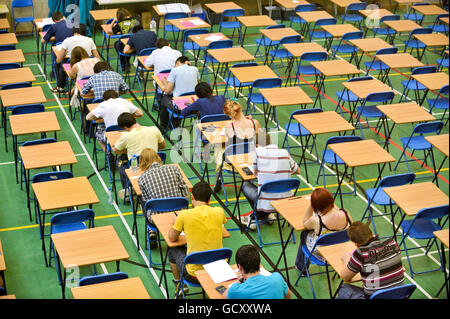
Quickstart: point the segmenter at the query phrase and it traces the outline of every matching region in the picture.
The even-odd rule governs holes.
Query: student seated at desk
[[[200,80],[200,76],[197,68],[190,65],[189,58],[182,56],[176,60],[174,69],[172,69],[167,78],[162,78],[163,90],[165,94],[161,100],[162,109],[161,112],[161,126],[164,128],[168,126],[169,116],[167,109],[173,110],[174,106],[172,102],[172,97],[177,97],[185,93],[195,91],[195,87]]]
[[[139,23],[139,20],[133,17],[132,16],[130,12],[124,8],[119,8],[117,11],[116,16],[112,20],[110,24],[108,24],[107,28],[107,32],[110,34],[116,35],[120,34],[124,35],[130,33],[130,32],[135,25]]]
[[[119,95],[124,94],[129,90],[128,86],[124,81],[121,75],[116,72],[112,71],[110,67],[107,62],[103,61],[98,61],[94,66],[94,73],[84,85],[81,91],[82,96],[86,99],[102,99],[104,92],[108,90],[113,90],[119,93]],[[93,90],[93,94],[89,91]]]
[[[177,241],[180,235],[183,230],[186,237],[187,245],[185,246],[169,248],[167,253],[170,265],[174,278],[174,283],[178,286],[180,279],[180,273],[183,271],[182,266],[186,255],[195,252],[223,248],[222,237],[223,239],[223,226],[227,220],[223,209],[219,207],[210,207],[209,204],[212,192],[209,184],[205,182],[198,182],[192,189],[191,197],[192,209],[183,210],[174,218],[173,225],[168,234],[170,241]],[[203,269],[202,265],[187,264],[185,267],[187,274],[186,279],[191,282],[198,282],[195,276],[195,271]]]
[[[54,23],[47,31],[43,38],[41,40],[42,43],[50,43],[48,42],[58,43],[63,41],[67,38],[73,36],[73,32],[72,28],[67,23],[67,21],[63,15],[60,11],[56,11],[52,13],[51,17]]]
[[[73,27],[73,36],[67,38],[62,42],[61,47],[56,58],[57,87],[53,89],[53,92],[63,93],[65,92],[65,88],[67,76],[62,65],[66,59],[66,56],[71,56],[72,51],[75,47],[79,46],[83,47],[89,56],[93,56],[99,60],[101,59],[94,42],[91,38],[85,36],[86,32],[86,26],[83,24],[81,24],[77,27]]]
[[[149,68],[149,67],[153,66],[155,75],[159,73],[164,70],[173,68],[178,58],[182,56],[181,52],[177,50],[170,47],[170,43],[165,38],[159,38],[156,42],[156,49],[149,55],[145,61],[144,65]]]
[[[223,114],[223,107],[225,103],[226,99],[223,95],[218,95],[214,96],[211,86],[205,82],[201,82],[196,85],[195,90],[195,94],[197,95],[198,99],[188,106],[181,111],[181,116],[186,116],[193,113],[198,113],[200,119],[206,115]]]
[[[351,223],[351,218],[345,209],[335,206],[333,195],[325,188],[315,188],[311,195],[311,204],[304,216],[303,221],[304,226],[307,230],[302,231],[300,237],[300,243],[295,263],[296,268],[301,271],[304,265],[305,260],[305,256],[302,249],[303,244],[307,246],[310,252],[313,248],[318,237],[327,233],[346,229]],[[317,251],[313,251],[313,256],[320,260],[325,261],[323,257]]]
[[[347,231],[349,239],[358,247],[351,254],[347,254],[341,257],[344,263],[341,278],[344,282],[348,282],[360,272],[364,287],[360,287],[344,283],[339,290],[337,299],[367,299],[378,290],[404,285],[404,269],[402,265],[401,251],[394,238],[378,239],[378,235],[374,236],[369,227],[369,223],[364,223],[357,221],[350,225]]]
[[[144,30],[141,24],[136,24],[132,30],[132,34],[128,40],[125,46],[122,41],[117,41],[115,44],[115,48],[117,52],[121,52],[125,54],[131,54],[135,53],[139,54],[143,49],[152,48],[156,46],[157,36],[155,32],[151,31]],[[123,72],[130,72],[130,57],[124,56],[120,56],[122,69]]]
[[[256,145],[255,156],[253,166],[254,173],[257,178],[257,186],[249,181],[245,181],[242,186],[242,192],[247,199],[252,208],[253,208],[259,192],[260,186],[265,183],[277,180],[291,178],[291,174],[300,174],[300,169],[296,162],[291,157],[286,149],[279,149],[276,144],[271,143],[270,135],[266,132],[259,130],[256,139]],[[276,219],[275,210],[270,203],[272,200],[285,198],[294,196],[291,191],[286,193],[272,193],[268,194],[262,193],[257,203],[257,216],[258,220],[272,220]],[[247,226],[250,221],[250,215],[241,217],[241,223]],[[253,222],[249,228],[254,231],[257,225]],[[273,220],[267,223],[272,224]]]
[[[138,183],[142,193],[141,202],[142,212],[146,201],[153,199],[176,197],[187,197],[189,189],[182,175],[178,166],[174,165],[163,165],[160,157],[154,149],[146,148],[141,151],[139,162],[139,169],[143,172],[139,178]],[[149,234],[151,248],[155,248],[157,234],[151,230]],[[151,225],[153,223],[151,216],[157,212],[147,211],[144,214]]]
[[[275,272],[268,276],[262,275],[260,272],[260,257],[259,253],[255,247],[251,245],[244,245],[239,248],[236,253],[235,258],[238,269],[238,273],[237,274],[239,282],[234,283],[224,292],[224,296],[228,299],[291,299],[291,293],[284,279],[279,273]]]
[[[86,115],[86,120],[89,121],[96,120],[100,118],[104,120],[104,126],[97,126],[97,130],[95,134],[97,139],[103,150],[104,150],[105,137],[104,134],[106,127],[113,125],[118,125],[117,120],[119,115],[126,112],[132,114],[136,117],[142,116],[143,112],[132,103],[126,99],[119,97],[118,93],[114,90],[108,90],[103,93],[103,101],[91,112]]]
[[[118,164],[117,165],[119,169],[121,182],[123,189],[119,193],[119,197],[124,199],[125,189],[127,185],[127,177],[125,171],[129,166],[127,161],[132,158],[133,154],[140,155],[143,149],[150,148],[156,151],[166,148],[166,143],[159,129],[155,126],[148,127],[146,126],[142,126],[136,122],[135,116],[130,113],[126,112],[119,115],[117,122],[120,127],[125,130],[117,141],[112,147],[113,151],[121,155],[118,160]]]

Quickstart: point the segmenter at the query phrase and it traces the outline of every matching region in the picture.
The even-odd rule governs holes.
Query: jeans
[[[128,162],[128,158],[126,154],[122,154],[118,159],[117,162],[117,166],[119,170],[121,185],[122,185],[122,189],[125,189],[127,185],[128,179],[125,170],[130,167],[129,166]]]
[[[126,70],[126,68],[130,68],[130,57],[126,56],[119,55],[119,52],[122,53],[125,46],[120,40],[116,42],[114,46],[120,59],[120,64],[123,72],[124,71]]]
[[[358,287],[353,285],[346,284],[342,284],[341,287],[338,292],[337,299],[365,299],[367,298],[362,287]]]
[[[181,274],[184,270],[184,279],[185,279],[190,282],[197,283],[198,283],[198,280],[194,277],[189,274],[183,266],[184,264],[184,259],[186,256],[187,249],[185,245],[180,247],[175,247],[169,248],[167,252],[168,256],[169,262],[173,264],[176,264],[181,278]]]
[[[303,245],[306,245],[306,239],[308,234],[310,230],[305,230],[301,232],[300,237],[300,242],[296,259],[295,264],[296,268],[300,271],[302,270],[305,262],[305,255],[302,249]]]
[[[251,206],[253,208],[254,208],[256,199],[257,199],[258,195],[258,187],[251,183],[252,182],[244,181],[243,185],[242,186],[242,192]],[[257,218],[261,220],[267,219],[269,213],[258,211],[256,213]]]
[[[67,75],[64,69],[63,64],[64,63],[56,63],[55,65],[55,69],[56,77],[57,87],[61,88],[65,88],[67,79]]]

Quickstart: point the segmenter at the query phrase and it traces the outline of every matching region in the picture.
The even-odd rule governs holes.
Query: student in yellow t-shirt
[[[191,197],[191,201],[194,208],[179,212],[169,233],[169,240],[176,241],[183,230],[186,237],[187,245],[181,247],[169,248],[168,253],[169,261],[174,278],[174,283],[177,285],[180,279],[180,274],[183,270],[182,267],[185,256],[193,252],[196,252],[209,250],[223,248],[222,239],[223,225],[227,222],[223,209],[219,207],[210,207],[209,203],[212,191],[209,185],[204,182],[200,182],[193,186]],[[204,268],[200,265],[187,264],[185,268],[187,272],[185,279],[191,282],[198,282],[194,275],[196,271]]]

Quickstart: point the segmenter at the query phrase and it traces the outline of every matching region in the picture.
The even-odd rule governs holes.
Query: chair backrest
[[[356,3],[352,3],[347,6],[346,11],[348,12],[352,11],[365,10],[367,6],[367,3],[365,2],[354,2]]]
[[[304,114],[317,113],[323,112],[323,110],[319,108],[309,108],[311,109],[306,109],[296,110],[291,113],[290,120],[291,121],[295,115],[300,115]]]
[[[106,126],[105,131],[108,132],[115,131],[119,131],[123,129],[118,125],[111,125],[107,127]]]
[[[225,147],[225,149],[223,153],[223,159],[225,160],[227,156],[240,154],[244,154],[249,153],[250,149],[250,143],[248,142],[242,142],[244,143],[231,144]]]
[[[441,218],[446,217],[448,218],[449,212],[449,204],[438,206],[433,207],[425,208],[419,210],[415,217],[415,221],[421,219],[421,220],[425,219],[432,220]]]
[[[80,279],[79,282],[79,286],[83,286],[100,283],[118,280],[125,279],[129,278],[127,274],[123,272],[116,272],[114,273],[104,274],[92,276],[86,276]]]
[[[50,181],[66,179],[73,178],[73,173],[69,171],[55,171],[51,172],[47,172],[35,174],[32,178],[32,182],[35,183],[45,182]]]
[[[11,4],[11,7],[14,8],[29,7],[33,7],[33,1],[31,0],[13,0]]]
[[[335,18],[322,18],[324,19],[319,19],[315,22],[315,26],[332,25],[338,24],[337,23],[337,19]]]
[[[182,96],[195,95],[195,91],[188,91],[190,92],[185,92],[180,94],[179,96]]]
[[[259,88],[257,89],[264,88],[269,88],[280,87],[282,84],[282,79],[278,78],[264,78],[262,79],[258,79],[254,81],[253,80],[252,88]]]
[[[434,73],[438,70],[437,69],[436,66],[425,66],[423,67],[417,67],[412,70],[411,75],[421,74]]]
[[[186,264],[191,264],[202,265],[223,259],[230,260],[233,252],[230,248],[219,248],[221,249],[216,249],[190,253],[185,257],[184,262]]]
[[[395,94],[395,93],[391,91],[387,91],[385,92],[381,92],[371,93],[365,98],[365,102],[374,102],[381,103],[390,101],[394,98]]]
[[[279,46],[283,44],[294,43],[298,43],[300,42],[302,38],[301,35],[292,35],[290,36],[286,36],[282,38],[279,42]]]
[[[303,12],[314,11],[316,8],[316,4],[300,4],[296,6],[294,10],[296,12]]]
[[[354,31],[352,32],[348,32],[344,34],[341,38],[341,40],[347,40],[362,39],[364,34],[363,31]]]
[[[219,121],[225,121],[230,120],[229,116],[225,114],[213,114],[211,115],[207,115],[203,116],[200,120],[201,123],[205,123]]]
[[[233,47],[233,40],[219,40],[217,41],[215,41],[210,43],[209,42],[208,49],[216,49],[229,48]]]
[[[3,63],[1,64],[0,65],[0,70],[5,70],[19,68],[21,67],[19,63]]]
[[[228,68],[243,67],[258,66],[258,63],[256,62],[246,62],[244,63],[238,63],[234,64]]]
[[[318,237],[316,241],[314,246],[327,246],[341,243],[346,242],[349,240],[347,232],[347,230],[340,230],[342,231],[338,231],[330,233],[325,234]]]
[[[41,144],[44,144],[57,142],[58,141],[54,138],[43,138],[45,139],[41,139],[26,141],[21,144],[23,146],[29,146]]]
[[[376,55],[391,54],[396,54],[398,52],[398,48],[397,47],[393,47],[391,48],[387,48],[379,49],[376,53]]]
[[[53,233],[53,227],[59,225],[70,224],[74,224],[88,222],[90,226],[93,225],[95,214],[92,209],[82,209],[80,210],[76,210],[65,212],[58,213],[52,216],[50,222],[50,233]]]
[[[326,145],[325,149],[329,144],[334,144],[341,143],[357,141],[363,140],[362,136],[348,135],[346,136],[337,136],[331,137],[327,139]]]
[[[438,96],[443,95],[449,95],[449,84],[445,84],[447,85],[442,86],[440,90],[439,91]]]
[[[151,48],[146,48],[141,50],[138,54],[138,56],[147,56],[151,54],[156,48],[157,47],[153,47]]]
[[[265,27],[265,29],[275,29],[284,28],[287,26],[284,24],[275,24],[277,25],[273,25]]]
[[[6,84],[1,87],[2,90],[14,89],[21,88],[25,88],[30,87],[33,85],[29,82],[19,82],[21,83]]]
[[[189,205],[189,200],[184,197],[174,197],[170,198],[152,199],[147,201],[144,205],[144,210],[145,212],[149,210],[157,212],[167,212],[178,211],[187,208]]]
[[[347,80],[347,82],[351,82],[364,81],[370,80],[374,79],[370,76],[363,76],[361,77],[355,77]]]
[[[162,151],[158,151],[157,153],[159,156],[163,164],[164,163],[165,163],[167,156],[167,154],[166,153]]]
[[[267,182],[263,184],[262,185],[260,189],[259,194],[261,194],[261,192],[268,193],[283,193],[293,191],[296,193],[300,184],[300,180],[295,178],[289,178],[287,179],[283,179],[271,181]]]
[[[28,114],[33,113],[44,112],[45,110],[45,108],[43,104],[32,104],[30,105],[26,105],[14,106],[11,111],[12,116],[13,115],[22,114]]]
[[[185,41],[191,35],[193,35],[206,34],[210,32],[208,29],[202,28],[203,29],[198,29],[186,30],[184,33],[184,37]]]
[[[373,293],[370,297],[370,299],[409,299],[409,298],[415,290],[416,289],[416,285],[412,284],[408,284],[406,285],[385,289],[381,289]]]
[[[415,174],[413,173],[407,173],[403,174],[400,174],[388,176],[383,177],[380,181],[379,183],[379,187],[390,187],[399,186],[403,185],[410,184],[415,180]]]
[[[439,134],[444,125],[445,124],[441,121],[434,121],[430,122],[422,123],[416,125],[413,130],[412,135],[417,134]]]
[[[5,51],[14,50],[16,49],[15,45],[0,45],[0,51]]]
[[[303,53],[300,57],[300,60],[309,61],[323,61],[327,59],[328,57],[328,56],[327,52],[323,52],[317,51],[319,52],[307,52]]]
[[[411,35],[418,34],[431,34],[433,32],[432,28],[425,27],[427,28],[417,28],[411,31],[410,35],[413,36]]]
[[[393,15],[387,15],[380,18],[380,22],[389,21],[394,21],[399,20],[401,19],[400,15],[395,14]]]
[[[179,19],[188,17],[187,13],[181,12],[172,12],[168,13],[165,13],[164,18],[164,20]]]
[[[222,17],[236,17],[245,15],[245,10],[243,9],[227,9],[222,12]]]

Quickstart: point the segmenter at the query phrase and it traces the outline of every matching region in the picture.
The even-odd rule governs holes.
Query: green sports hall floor
[[[25,193],[15,181],[13,155],[11,148],[11,137],[8,136],[9,152],[4,152],[4,141],[3,136],[0,140],[0,194],[0,237],[7,267],[6,278],[8,293],[15,294],[17,298],[61,298],[61,290],[58,284],[56,271],[53,262],[51,267],[45,268],[37,224],[29,221]],[[30,36],[20,37],[17,47],[23,50],[26,58],[24,65],[31,68],[36,78],[33,85],[42,87],[48,100],[45,104],[47,110],[56,112],[61,128],[57,140],[69,140],[79,162],[73,166],[74,176],[87,176],[96,173],[89,179],[100,200],[99,204],[94,205],[96,226],[113,225],[130,255],[130,260],[143,266],[148,262],[147,251],[138,251],[131,231],[132,219],[131,208],[120,201],[117,206],[108,205],[107,193],[109,178],[105,171],[96,172],[91,156],[92,142],[85,143],[80,133],[80,122],[78,114],[73,122],[69,120],[68,100],[50,93],[50,88],[55,86],[54,80],[47,81],[37,60],[35,39]],[[377,176],[377,167],[363,167],[356,170],[356,178],[358,186],[357,196],[344,195],[344,205],[355,221],[360,219],[367,204],[363,189],[372,188]],[[405,281],[416,284],[417,288],[412,297],[419,299],[433,298],[443,282],[443,273],[439,271],[415,276],[411,278],[406,258],[404,256]],[[152,298],[157,299],[165,297],[157,284],[160,271],[121,261],[121,269],[131,277],[140,276]],[[326,79],[326,95],[322,100],[323,110],[335,110],[337,100],[335,92],[343,89],[341,82],[347,81],[346,77]],[[426,257],[423,250],[412,251],[412,262],[417,271],[439,267],[439,258],[434,247]],[[231,231],[231,237],[223,240],[225,247],[231,248],[234,252],[242,245],[257,242],[256,231],[247,235],[238,231]],[[400,155],[400,138],[409,135],[413,127],[413,124],[397,126],[394,130],[390,152],[397,160]],[[313,188],[323,186],[314,182],[318,172],[318,164],[308,165],[310,184],[306,183],[303,173],[299,176],[301,184],[298,194],[309,194]],[[291,268],[289,272],[292,286],[299,274],[293,267],[298,247],[299,233],[295,233],[296,244],[290,243],[287,250],[288,264]],[[272,245],[263,247],[262,264],[269,270],[280,253],[280,245]],[[390,76],[394,89],[398,91],[393,103],[398,102],[402,91],[401,82],[410,74],[410,70],[392,70]],[[323,273],[312,278],[318,298],[329,298],[326,277]],[[312,293],[306,278],[302,278],[295,288],[294,298],[312,298]],[[376,218],[377,230],[382,236],[392,234],[392,226],[389,217]],[[413,172],[426,181],[431,180],[433,174],[430,167],[421,167],[420,162],[413,162],[412,167]],[[253,54],[256,50],[254,39],[259,36],[257,29],[250,29],[245,40],[245,48]],[[181,166],[194,185],[199,176],[192,169],[199,171],[199,163],[182,164]],[[278,230],[276,225],[262,227],[263,238],[268,241],[279,239]],[[448,195],[448,161],[440,173],[439,187]],[[293,106],[280,109],[278,115],[282,128],[287,122],[292,111],[299,107]],[[311,96],[315,96],[315,92],[311,85],[315,82],[313,77],[307,77],[302,80],[302,88]],[[235,199],[233,186],[229,185],[226,190],[231,203],[227,206],[222,204],[229,214]],[[138,122],[143,125],[153,125],[150,115],[156,119],[156,112],[149,112]],[[277,137],[280,146],[285,133],[284,129],[272,129],[271,133],[273,138]],[[383,141],[382,137],[372,130],[364,130],[365,138]],[[99,273],[115,271],[115,263],[109,263],[97,268]],[[142,215],[138,219],[141,247],[144,245],[143,236],[144,221]],[[322,135],[317,137],[317,145],[320,153],[327,138],[333,135]],[[407,172],[406,164],[402,164],[395,172],[385,168],[384,175]],[[332,192],[336,190],[336,177],[327,177],[327,186]],[[403,42],[408,35],[402,35],[396,38],[395,45],[403,52]],[[428,63],[433,64],[438,56],[434,51],[426,51]],[[250,208],[244,197],[241,201],[241,210],[245,213],[250,212]],[[224,197],[222,193],[212,199],[212,206],[218,206]],[[169,296],[173,297],[174,289],[169,272]],[[247,90],[238,97],[240,102],[245,106]],[[224,93],[223,78],[219,78],[219,95]],[[92,274],[92,268],[81,269],[81,276]],[[234,220],[229,220],[226,224],[227,229],[236,228]],[[148,101],[151,106],[154,91],[148,90]],[[159,255],[158,250],[152,250],[152,257],[158,261]],[[97,32],[96,43],[100,46],[102,41],[100,32]],[[423,244],[419,241],[408,241],[409,246]],[[440,152],[435,152],[439,164],[443,158]],[[140,97],[139,87],[131,88],[136,95]],[[349,191],[353,185],[346,183],[343,191]],[[314,272],[320,270],[318,266],[311,266],[310,270]],[[383,208],[375,207],[375,214],[380,214]],[[338,286],[338,278],[332,281],[334,289]],[[447,124],[441,133],[449,133]],[[99,152],[99,163],[104,159],[103,155]],[[109,62],[115,67],[117,59]],[[289,229],[284,227],[285,239]],[[274,123],[269,120],[269,127],[274,127]],[[65,297],[73,298],[68,291]],[[198,67],[202,68],[203,62],[199,61]],[[347,60],[350,56],[338,56]],[[125,98],[134,99],[128,93]],[[370,57],[365,57],[363,61],[369,61]],[[327,169],[330,174],[334,173],[332,169]],[[445,298],[445,291],[439,298]],[[299,154],[298,148],[292,153]],[[39,138],[31,135],[29,139]],[[291,140],[292,145],[299,142]],[[111,55],[115,57],[114,48]],[[262,64],[261,58],[257,63]]]

